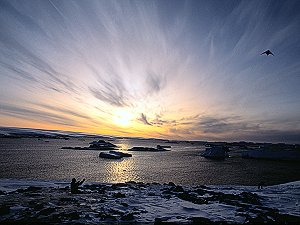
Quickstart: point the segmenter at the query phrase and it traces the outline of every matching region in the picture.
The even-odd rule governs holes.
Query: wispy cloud
[[[107,82],[103,80],[101,80],[96,87],[90,87],[89,89],[93,96],[97,98],[98,100],[103,101],[109,104],[114,106],[121,107],[128,106],[130,103],[128,98],[126,89],[123,85],[119,80],[116,80],[111,82]]]
[[[146,115],[143,113],[141,113],[140,118],[138,118],[139,121],[146,125],[150,125],[151,127],[152,124],[148,122]]]
[[[76,120],[72,120],[70,117],[61,115],[60,114],[47,112],[42,110],[32,109],[24,107],[16,106],[2,103],[0,106],[2,115],[10,116],[18,118],[26,119],[29,121],[36,121],[46,123],[44,122],[55,124],[69,126],[74,126],[78,125],[77,121]]]
[[[147,78],[146,77],[147,84],[149,91],[150,94],[157,93],[163,89],[166,84],[166,80],[164,76],[163,75],[159,75],[152,72],[149,72]]]
[[[237,134],[247,136],[255,135],[255,130],[263,132],[266,136],[286,131],[293,132],[298,129],[289,124],[300,114],[297,100],[300,98],[299,85],[299,31],[298,27],[300,3],[296,1],[230,1],[226,2],[204,1],[175,1],[170,4],[163,1],[66,1],[37,1],[21,2],[2,0],[0,4],[0,20],[6,23],[1,23],[0,44],[0,89],[1,99],[7,98],[3,94],[10,93],[5,102],[11,102],[3,108],[5,113],[28,121],[31,117],[51,123],[74,124],[81,119],[91,125],[100,123],[94,117],[99,118],[101,124],[113,129],[114,125],[107,125],[107,118],[113,117],[114,111],[122,108],[133,112],[138,122],[148,125],[149,130],[156,129],[155,135],[161,135],[163,128],[170,134],[193,137],[228,138]],[[266,57],[260,56],[261,51],[269,48],[276,53],[275,57]],[[61,100],[66,106],[57,105],[55,101],[42,104],[47,97]],[[29,97],[36,106],[31,108],[19,103]],[[93,116],[78,110],[87,106],[91,107]]]

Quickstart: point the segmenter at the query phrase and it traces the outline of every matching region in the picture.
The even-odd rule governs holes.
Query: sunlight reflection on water
[[[109,175],[107,182],[124,182],[134,180],[138,180],[139,177],[138,176],[135,172],[135,162],[134,160],[125,158],[126,159],[121,159],[121,161],[111,163],[109,167],[108,166],[107,171]]]

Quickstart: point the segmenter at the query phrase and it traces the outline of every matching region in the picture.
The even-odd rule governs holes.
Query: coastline
[[[40,223],[47,224],[121,224],[200,224],[239,224],[276,223],[295,224],[300,221],[299,199],[300,195],[300,181],[264,187],[260,190],[255,186],[215,185],[181,186],[171,182],[166,184],[134,182],[118,183],[105,183],[87,182],[81,187],[83,194],[70,194],[69,182],[8,179],[0,179],[0,224],[13,224],[17,223],[24,224]]]

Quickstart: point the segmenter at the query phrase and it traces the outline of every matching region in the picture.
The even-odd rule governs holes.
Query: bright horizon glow
[[[134,115],[129,112],[125,110],[122,110],[114,112],[113,121],[117,126],[121,126],[125,127],[130,125],[133,122],[131,121],[134,117]]]
[[[107,135],[147,137],[170,139],[222,141],[249,141],[288,142],[293,143],[300,142],[300,76],[299,24],[300,18],[300,1],[294,1],[241,1],[192,1],[104,1],[92,0],[87,3],[79,0],[21,1],[1,0],[0,5],[1,10],[0,19],[7,22],[1,24],[0,43],[0,126],[24,127],[85,132]],[[275,56],[259,55],[268,48]]]

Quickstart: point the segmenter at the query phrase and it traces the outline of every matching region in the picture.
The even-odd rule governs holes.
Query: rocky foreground
[[[108,184],[92,183],[82,186],[82,194],[70,194],[68,183],[48,182],[32,182],[7,180],[1,179],[0,184],[0,224],[129,224],[262,224],[300,224],[299,196],[300,190],[300,181],[281,185],[266,187],[259,191],[257,187],[227,186],[200,186],[188,187],[178,186],[173,183],[165,184],[149,184],[132,182],[115,184]]]

